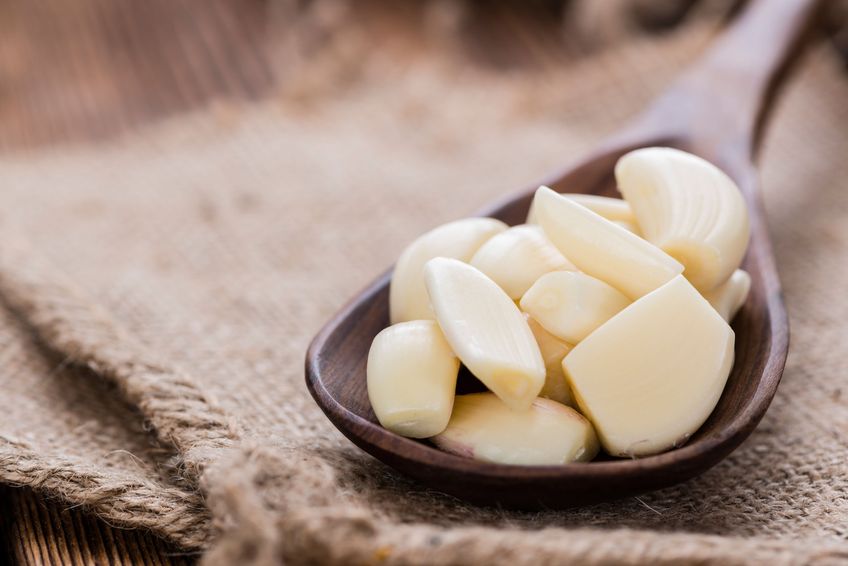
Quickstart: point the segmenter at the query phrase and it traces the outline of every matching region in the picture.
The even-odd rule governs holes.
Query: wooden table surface
[[[287,45],[280,37],[289,27],[290,8],[299,3],[283,0],[0,0],[0,153],[36,149],[53,144],[111,139],[140,126],[205,106],[219,99],[246,103],[269,95],[289,79],[281,51]],[[0,564],[6,555],[13,564],[121,564],[182,565],[197,561],[148,533],[114,527],[80,509],[45,499],[28,489],[0,486]],[[517,3],[502,1],[469,4],[474,11],[462,32],[470,62],[498,67],[561,64],[569,57],[560,28],[562,2],[551,0]],[[376,28],[384,48],[387,30],[408,45],[421,29],[423,2],[396,2],[389,11],[377,0],[357,1],[356,10],[348,15]],[[845,30],[839,40],[845,49]]]

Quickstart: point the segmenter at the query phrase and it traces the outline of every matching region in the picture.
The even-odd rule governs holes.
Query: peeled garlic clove
[[[589,194],[575,193],[559,193],[563,196],[583,206],[605,218],[626,227],[631,232],[638,233],[635,222],[635,217],[629,204],[625,200],[621,199]],[[531,203],[528,213],[526,223],[529,224],[538,224],[535,208],[536,204],[535,198]]]
[[[601,196],[597,195],[576,193],[562,193],[563,196],[585,207],[608,220],[625,222],[631,224],[635,222],[635,217],[631,208],[628,202],[622,199]]]
[[[545,380],[545,366],[537,343],[521,311],[499,286],[474,267],[454,259],[436,258],[428,262],[425,268],[426,285],[437,320],[450,346],[465,366],[506,404],[515,409],[526,409],[540,392]]]
[[[605,450],[612,455],[632,457],[655,454],[682,444],[697,430],[715,408],[732,367],[734,355],[734,333],[724,320],[683,276],[677,276],[670,282],[633,303],[577,345],[564,359],[563,367],[581,412],[592,422]]]
[[[589,334],[631,303],[629,299],[616,289],[604,282],[582,273],[561,271],[549,273],[539,278],[521,299],[520,305],[522,310],[527,313],[553,335],[569,343],[576,344],[586,338]]]
[[[538,225],[538,219],[536,211],[536,201],[534,197],[530,204],[525,222],[525,224],[530,225]]]
[[[615,224],[636,235],[641,237],[641,233],[635,223],[627,221],[613,220],[611,222]]]
[[[700,290],[708,291],[726,280],[740,264],[749,240],[749,224],[746,204],[736,184],[716,166],[694,155],[672,148],[645,148],[628,153],[617,162],[615,173],[619,189],[632,208],[644,237],[685,265],[684,275]]]
[[[385,329],[376,336],[370,349],[367,364],[367,387],[369,399],[376,416],[383,427],[403,436],[415,438],[426,438],[442,432],[447,425],[451,415],[459,366],[459,361],[449,346],[436,322],[427,320],[400,323]]]
[[[545,364],[546,372],[545,382],[538,396],[553,400],[563,404],[573,406],[574,402],[573,397],[562,368],[562,361],[573,346],[561,340],[547,331],[537,322],[528,315],[524,315],[538,344]]]
[[[750,274],[738,268],[727,281],[712,290],[705,293],[704,296],[721,316],[727,321],[731,321],[738,311],[745,302],[749,293],[751,284]]]
[[[528,409],[521,411],[513,411],[490,392],[457,396],[450,422],[444,432],[432,439],[437,446],[448,452],[480,460],[506,464],[529,465],[555,465],[591,460],[598,452],[598,441],[590,423],[581,415],[569,407],[547,399],[536,398]]]
[[[523,225],[511,228],[494,236],[481,246],[471,259],[470,264],[478,269],[494,281],[513,299],[519,299],[542,274],[557,270],[576,269],[546,237],[540,227]]]
[[[657,247],[582,206],[546,187],[540,187],[536,193],[536,212],[541,226],[552,243],[580,270],[613,286],[631,299],[636,299],[663,285],[683,271],[683,266]]]
[[[422,235],[409,245],[400,256],[395,266],[390,287],[390,318],[392,324],[404,321],[430,319],[434,318],[429,302],[424,282],[424,265],[433,257],[447,257],[468,261],[480,247],[491,237],[507,229],[507,225],[498,220],[489,218],[469,218],[444,224]]]

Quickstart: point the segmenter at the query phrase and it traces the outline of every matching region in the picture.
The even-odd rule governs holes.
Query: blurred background
[[[184,263],[199,273],[225,255],[215,240],[207,256],[164,247],[112,266],[122,279],[98,271],[104,262],[99,244],[114,226],[99,216],[111,216],[130,242],[160,241],[192,220],[225,226],[236,256],[249,249],[283,273],[318,272],[332,265],[346,277],[303,281],[292,276],[291,296],[309,290],[310,298],[286,308],[308,323],[291,350],[298,372],[306,340],[346,297],[392,261],[404,241],[441,220],[460,216],[566,162],[632,115],[664,86],[744,3],[736,0],[396,0],[0,0],[0,192],[4,197],[0,220],[18,225],[45,253],[91,285],[114,310],[147,308],[127,301],[141,286],[177,297],[160,310],[179,313],[183,305],[171,280],[143,281],[146,276]],[[22,490],[0,487],[0,555],[4,546],[22,562],[91,562],[168,564],[190,561],[150,535],[117,529],[89,515]],[[843,88],[828,74],[835,65],[848,78],[848,1],[828,0],[819,31],[824,38],[812,76],[837,93]],[[846,104],[809,86],[789,112],[802,137],[845,117]],[[787,157],[798,158],[805,171],[814,171],[819,150],[789,147],[795,131],[787,131],[773,157],[766,181],[785,177]],[[785,221],[777,255],[809,228],[804,218],[791,222],[803,199],[800,190],[776,210]],[[89,175],[97,182],[50,203],[50,183],[59,188],[70,172],[81,186]],[[152,131],[159,133],[137,153],[100,155]],[[345,223],[350,247],[335,246],[320,226]],[[278,261],[280,242],[315,246],[303,252]],[[284,221],[300,206],[314,223],[287,228]],[[800,108],[808,100],[819,101],[825,110],[811,122]],[[367,223],[377,201],[400,213]],[[821,229],[836,234],[845,219],[835,215],[822,220]],[[71,212],[76,220],[68,231],[47,220]],[[233,299],[252,305],[241,281],[232,282]],[[169,203],[175,209],[152,228],[148,220]],[[290,283],[272,273],[267,284],[282,293]],[[207,196],[203,183],[216,184],[233,184]],[[304,188],[314,193],[312,200],[286,197]],[[825,185],[840,176],[818,178],[812,173],[802,178]],[[343,191],[367,196],[335,200]],[[63,160],[60,151],[86,149]],[[790,277],[788,290],[804,288]],[[135,174],[122,178],[122,163]],[[841,145],[829,145],[837,158]]]
[[[382,2],[375,0],[40,0],[32,2],[7,0],[0,2],[0,149],[15,149],[116,136],[142,124],[218,103],[223,114],[246,102],[276,97],[290,101],[313,102],[319,97],[336,94],[366,77],[382,73],[398,81],[413,81],[405,66],[424,57],[432,65],[460,62],[481,72],[522,74],[548,67],[562,68],[633,37],[671,33],[682,27],[723,20],[742,3],[736,0],[531,0],[527,2],[452,0]],[[848,59],[847,2],[833,0],[829,3],[824,28],[832,45]]]

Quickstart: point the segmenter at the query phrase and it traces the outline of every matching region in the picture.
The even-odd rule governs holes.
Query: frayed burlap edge
[[[30,487],[75,506],[82,506],[112,523],[151,530],[185,548],[190,549],[206,546],[210,539],[210,514],[199,492],[179,489],[143,478],[130,482],[116,480],[90,464],[53,454],[45,455],[36,453],[25,442],[0,436],[0,480],[10,485]]]

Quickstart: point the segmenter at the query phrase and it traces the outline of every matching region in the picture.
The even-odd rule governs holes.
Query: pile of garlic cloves
[[[701,425],[716,407],[733,364],[735,335],[728,323],[746,301],[751,277],[739,268],[750,237],[746,204],[734,182],[717,167],[694,155],[670,148],[644,148],[626,154],[617,163],[614,174],[624,200],[583,194],[559,194],[544,186],[537,191],[526,224],[512,227],[492,218],[470,218],[449,223],[425,233],[406,248],[396,264],[390,287],[390,326],[375,336],[367,362],[367,392],[377,420],[388,430],[412,438],[427,438],[444,451],[485,461],[521,465],[555,465],[594,459],[600,449],[615,457],[645,457],[682,445]],[[489,391],[457,396],[456,383],[461,364]]]

